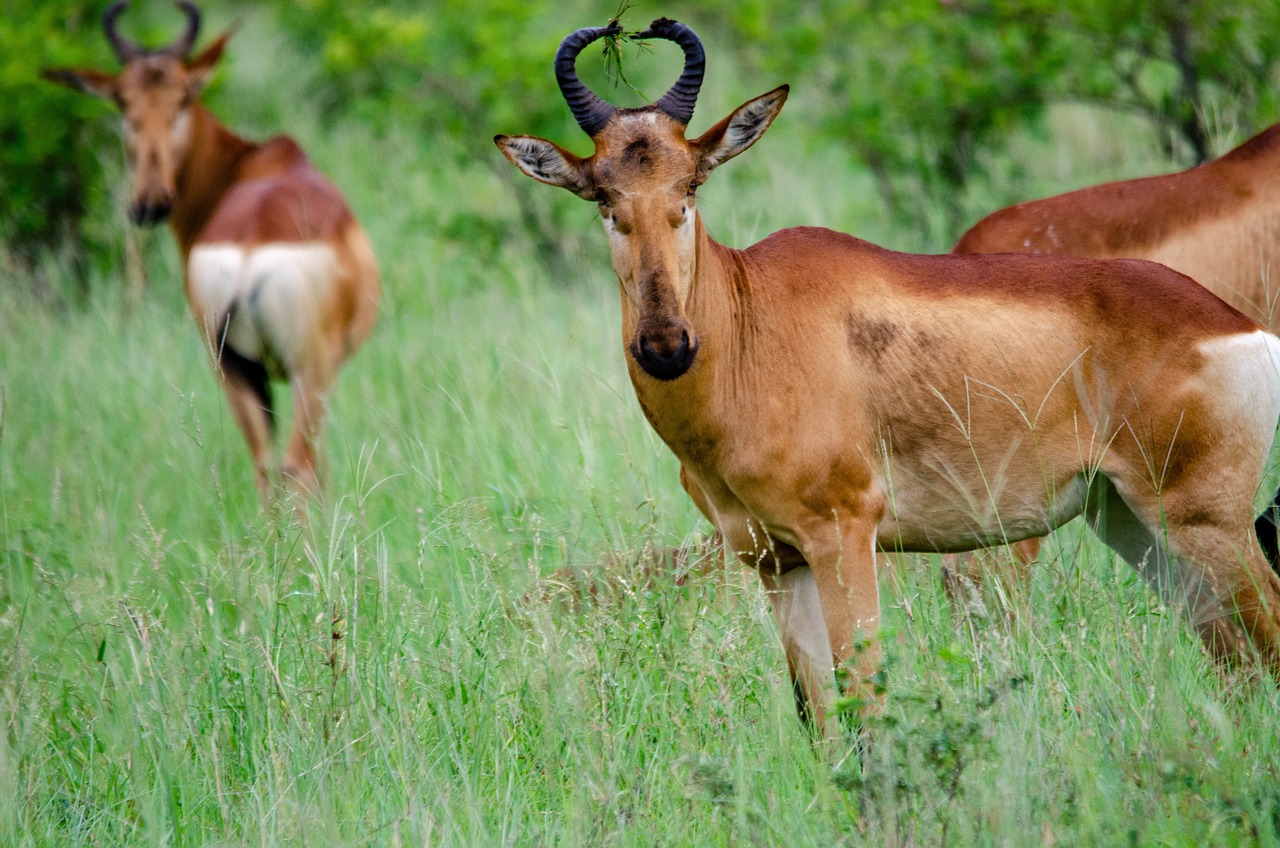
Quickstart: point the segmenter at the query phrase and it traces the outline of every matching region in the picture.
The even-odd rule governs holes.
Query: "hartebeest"
[[[983,218],[962,236],[952,250],[956,253],[1024,253],[1103,258],[1136,258],[1152,260],[1186,274],[1237,309],[1275,331],[1280,330],[1279,288],[1272,284],[1272,271],[1280,271],[1280,127],[1278,123],[1215,160],[1178,173],[1107,183],[1001,209]],[[1257,522],[1262,544],[1273,561],[1278,555],[1274,517],[1270,509]],[[1034,549],[1026,542],[1023,556]]]
[[[188,303],[218,370],[229,404],[249,446],[260,491],[268,498],[274,418],[269,380],[290,380],[295,398],[293,426],[280,472],[290,487],[305,493],[318,488],[316,446],[325,410],[325,397],[343,360],[365,340],[375,323],[380,290],[377,267],[369,242],[336,187],[311,165],[298,145],[286,135],[259,144],[244,140],[224,128],[197,99],[221,57],[230,32],[222,34],[196,56],[188,58],[199,31],[200,13],[190,1],[177,4],[188,17],[185,32],[169,46],[147,51],[119,34],[116,23],[128,0],[110,5],[103,18],[106,37],[124,67],[118,75],[91,70],[50,69],[42,73],[47,79],[113,101],[123,113],[125,137],[134,187],[129,216],[136,224],[153,225],[168,219],[181,255]]]
[[[723,246],[706,234],[695,194],[716,167],[749,148],[767,130],[788,97],[786,85],[747,102],[695,139],[685,138],[704,72],[704,48],[689,27],[664,18],[636,37],[671,40],[684,49],[685,69],[670,91],[643,109],[615,108],[585,87],[575,74],[576,57],[587,44],[619,32],[617,27],[580,29],[563,40],[555,59],[556,80],[595,152],[584,159],[540,137],[498,135],[496,145],[525,174],[598,203],[620,288],[627,367],[643,414],[681,462],[682,485],[740,559],[758,569],[778,623],[801,708],[829,733],[833,728],[833,665],[852,664],[845,692],[875,710],[872,674],[881,662],[875,549],[953,551],[1040,535],[1084,511],[1095,531],[1167,597],[1182,603],[1213,653],[1227,659],[1248,656],[1251,643],[1272,668],[1280,668],[1280,584],[1254,539],[1252,503],[1280,413],[1280,340],[1181,275],[1155,263],[1016,256],[919,256],[896,253],[821,227],[785,229],[742,251]]]
[[[1280,330],[1280,310],[1276,309],[1280,287],[1272,285],[1272,271],[1280,271],[1280,123],[1260,133],[1216,160],[1173,174],[1107,183],[1044,199],[1017,204],[986,215],[957,241],[953,253],[1029,253],[1104,258],[1139,258],[1157,261],[1189,276],[1239,310],[1275,331]]]

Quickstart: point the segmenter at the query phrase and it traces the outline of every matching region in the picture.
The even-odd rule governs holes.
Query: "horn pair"
[[[583,131],[592,136],[602,129],[616,110],[615,106],[602,99],[583,84],[576,74],[576,58],[586,46],[603,37],[617,35],[623,31],[616,21],[606,27],[584,28],[572,33],[562,41],[555,58],[555,72],[562,94]],[[679,80],[653,105],[681,124],[687,126],[692,116],[705,71],[705,54],[699,38],[688,26],[666,18],[653,21],[648,29],[634,37],[639,40],[653,38],[672,41],[684,49],[685,65]]]
[[[188,0],[178,0],[177,5],[187,16],[187,24],[185,32],[169,45],[152,50],[147,50],[122,36],[117,30],[117,20],[129,4],[128,0],[117,0],[104,13],[103,24],[108,42],[120,61],[126,64],[130,61],[150,55],[169,55],[179,58],[185,58],[194,45],[200,29],[201,15],[197,7]]]

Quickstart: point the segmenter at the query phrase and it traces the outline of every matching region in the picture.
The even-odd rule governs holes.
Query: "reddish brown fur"
[[[274,242],[303,242],[335,239],[354,219],[342,196],[333,184],[312,166],[296,143],[288,137],[278,137],[258,147],[249,149],[236,164],[235,179],[210,213],[204,226],[198,229],[198,240],[211,243],[231,241],[249,246]]]
[[[715,167],[755,143],[785,102],[785,87],[750,101],[695,140],[685,140],[684,126],[656,108],[617,111],[593,136],[595,154],[583,159],[539,138],[498,136],[498,148],[526,174],[599,202],[622,298],[623,341],[631,380],[646,418],[681,462],[681,484],[742,561],[757,568],[770,598],[803,708],[831,732],[831,662],[853,668],[846,692],[874,710],[872,674],[880,663],[875,549],[950,551],[1037,536],[1085,510],[1101,535],[1170,599],[1184,601],[1208,646],[1221,657],[1238,658],[1250,650],[1236,629],[1239,624],[1273,668],[1280,665],[1280,588],[1253,536],[1252,499],[1280,412],[1280,340],[1175,272],[1154,263],[1023,256],[911,256],[817,227],[783,230],[742,251],[720,245],[707,236],[693,194]]]
[[[1107,183],[1040,200],[1021,203],[990,214],[965,233],[952,250],[956,253],[1026,253],[1104,258],[1143,258],[1161,262],[1190,276],[1219,297],[1274,331],[1280,328],[1280,311],[1275,308],[1277,289],[1270,282],[1270,271],[1280,260],[1280,124],[1263,131],[1213,162],[1175,174]],[[1025,554],[1039,544],[1028,540],[1019,555]]]
[[[189,60],[166,49],[129,57],[119,76],[88,70],[46,70],[46,78],[115,101],[124,115],[135,187],[131,214],[149,224],[167,217],[182,256],[187,295],[198,326],[221,374],[227,399],[249,445],[260,490],[269,497],[271,414],[266,374],[276,372],[293,383],[295,416],[282,471],[290,485],[305,493],[318,489],[315,446],[324,414],[324,399],[342,362],[373,330],[380,290],[376,263],[366,237],[339,191],[309,163],[298,144],[284,135],[260,144],[246,141],[226,129],[195,99],[219,60],[229,34],[225,34]],[[194,287],[192,252],[201,246],[235,246],[246,265],[259,247],[278,245],[328,245],[334,260],[330,268],[291,271],[313,285],[308,304],[283,317],[281,308],[260,321],[286,321],[290,326],[268,323],[265,333],[289,343],[289,349],[257,362],[228,347],[228,326],[237,310],[252,306],[238,299],[202,304]],[[254,301],[263,288],[296,285],[268,274],[251,292]],[[304,275],[322,273],[322,281]],[[119,9],[107,19],[109,28]]]
[[[1280,267],[1280,124],[1263,131],[1217,160],[1179,173],[1108,183],[1002,209],[977,222],[956,244],[953,253],[1033,253],[1096,257],[1143,258],[1160,262],[1185,273],[1235,307],[1274,330],[1280,329],[1280,315],[1274,307],[1277,291],[1268,278],[1272,270]]]

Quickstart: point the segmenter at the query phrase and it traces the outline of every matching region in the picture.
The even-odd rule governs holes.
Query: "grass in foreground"
[[[675,462],[642,421],[623,371],[614,285],[589,208],[566,238],[584,243],[572,280],[551,280],[529,257],[529,244],[500,236],[513,213],[503,187],[482,166],[423,168],[434,156],[408,133],[377,140],[344,126],[305,141],[350,195],[378,248],[388,291],[383,323],[341,376],[325,449],[331,502],[315,506],[305,530],[260,511],[240,437],[226,412],[178,292],[171,251],[149,249],[155,271],[147,301],[131,305],[105,280],[87,303],[56,311],[6,291],[0,310],[0,611],[0,845],[386,845],[1277,844],[1280,840],[1280,700],[1274,682],[1226,679],[1209,665],[1189,629],[1156,605],[1144,585],[1073,524],[1056,535],[1037,570],[1025,615],[957,618],[940,592],[936,557],[903,557],[881,576],[890,695],[865,772],[843,757],[820,758],[795,720],[784,661],[760,589],[734,569],[684,582],[643,579],[642,551],[695,542],[706,528],[678,488]],[[769,138],[703,201],[712,231],[739,246],[784,224],[826,222],[898,247],[925,248],[913,234],[862,231],[870,182],[829,152],[820,178],[768,150]],[[623,576],[576,604],[544,581],[560,567],[595,575],[608,563]],[[387,162],[401,175],[404,204],[385,203]]]
[[[882,575],[890,697],[865,771],[818,757],[794,717],[784,661],[760,590],[736,570],[685,582],[641,579],[640,551],[688,542],[704,528],[677,488],[674,465],[635,412],[607,330],[612,296],[523,291],[458,296],[429,320],[393,312],[340,384],[328,446],[332,503],[315,507],[307,529],[259,513],[244,452],[179,308],[161,301],[131,313],[107,296],[72,314],[29,313],[7,327],[4,429],[1,439],[0,694],[7,719],[0,757],[0,843],[18,846],[96,844],[938,844],[1275,844],[1280,823],[1280,701],[1273,682],[1243,683],[1215,673],[1188,628],[1156,605],[1144,585],[1074,525],[1058,534],[1037,571],[1027,615],[957,620],[940,591],[935,557],[904,557]],[[538,587],[558,567],[596,574],[609,559],[625,578],[580,604]],[[535,328],[503,340],[451,331],[458,326]]]

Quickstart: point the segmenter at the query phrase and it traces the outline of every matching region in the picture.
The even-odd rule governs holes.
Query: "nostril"
[[[640,334],[637,341],[640,352],[649,357],[666,361],[678,359],[686,354],[691,346],[691,339],[688,329],[683,328],[679,331],[679,336],[674,338],[669,334],[652,337],[647,334]]]
[[[641,331],[636,333],[630,346],[630,351],[637,364],[652,377],[665,381],[674,380],[687,372],[692,365],[697,349],[696,336],[689,327],[676,324],[657,327],[652,334]]]
[[[172,211],[172,199],[165,198],[154,202],[145,200],[136,201],[129,207],[129,217],[132,223],[140,225],[155,225],[165,220]]]
[[[640,340],[640,349],[644,355],[656,360],[668,361],[679,355],[680,351],[686,346],[687,342],[683,341],[675,350],[673,354],[667,346],[661,345],[654,345],[648,336],[642,336]]]

